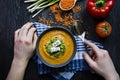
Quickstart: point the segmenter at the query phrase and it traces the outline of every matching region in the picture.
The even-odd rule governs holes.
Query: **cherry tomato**
[[[97,33],[99,37],[104,38],[110,35],[112,31],[112,27],[111,26],[107,21],[103,21],[103,22],[98,23],[96,27],[96,33]]]

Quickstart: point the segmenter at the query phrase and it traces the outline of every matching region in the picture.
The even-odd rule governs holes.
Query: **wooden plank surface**
[[[35,19],[33,19],[31,18],[31,14],[28,13],[26,9],[26,6],[27,8],[28,4],[23,4],[24,0],[0,0],[0,78],[1,80],[5,80],[5,79],[7,75],[12,61],[13,55],[14,37],[14,31],[19,28],[25,23],[29,21],[37,21],[36,17]],[[95,25],[102,20],[97,20],[92,18],[86,11],[85,5],[87,0],[78,0],[77,4],[75,5],[81,5],[82,9],[82,10],[80,13],[80,19],[84,20],[82,26],[84,27],[88,27],[89,35],[89,39],[91,39],[95,41],[101,42],[104,46],[109,52],[112,59],[119,74],[120,74],[120,37],[120,4],[119,6],[120,0],[115,0],[115,5],[114,7],[106,19],[103,19],[109,22],[113,27],[113,31],[110,37],[106,38],[107,39],[102,39],[98,37],[95,33]],[[37,72],[37,66],[34,62],[33,60],[30,60],[29,64],[26,71],[25,78],[23,79],[28,80],[40,80],[38,79],[47,80],[53,80],[55,79],[48,75],[45,75],[39,76]],[[91,74],[90,72],[78,72],[73,76],[72,80],[104,80],[99,76],[95,74]],[[44,11],[43,12],[43,13],[38,16],[44,17],[48,17],[47,11],[50,11],[48,10]]]

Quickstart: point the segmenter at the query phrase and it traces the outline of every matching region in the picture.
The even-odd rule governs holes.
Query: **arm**
[[[10,71],[8,75],[6,80],[23,80],[24,73],[28,62],[26,61],[22,62],[18,60],[14,59],[13,60]]]
[[[14,47],[14,57],[12,63],[11,68],[6,79],[7,80],[23,80],[24,75],[25,71],[26,68],[30,58],[32,57],[34,49],[35,49],[36,42],[37,40],[37,36],[35,32],[36,30],[35,28],[31,28],[31,27],[33,23],[29,23],[25,24],[21,29],[19,29],[15,32]]]
[[[108,51],[101,49],[100,49],[94,44],[86,40],[85,39],[85,44],[86,44],[92,48],[92,50],[87,54],[85,53],[83,54],[85,59],[88,64],[95,72],[99,74],[105,78],[105,80],[120,80],[118,73],[116,71],[112,61],[108,53]]]

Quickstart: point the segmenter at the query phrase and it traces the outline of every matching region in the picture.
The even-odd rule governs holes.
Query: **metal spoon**
[[[78,24],[78,21],[76,21],[73,26],[75,27],[73,27],[76,34],[74,35],[77,35],[80,39],[81,37],[81,39],[84,43],[85,37],[86,32],[82,29],[84,28],[81,28],[82,26]]]
[[[81,25],[78,25],[78,21],[76,21],[71,29],[72,32],[77,36],[84,42],[85,38],[85,36],[86,32],[84,30]],[[85,49],[88,54],[88,52],[87,45],[85,43],[84,46],[85,44]]]

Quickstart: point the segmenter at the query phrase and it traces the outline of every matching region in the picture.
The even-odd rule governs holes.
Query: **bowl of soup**
[[[73,58],[76,52],[76,43],[75,39],[73,35],[68,29],[61,27],[53,27],[51,28],[50,28],[44,31],[38,38],[36,47],[38,56],[39,56],[39,59],[46,65],[50,67],[59,68],[57,67],[62,67],[68,64]]]

